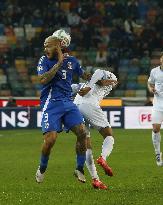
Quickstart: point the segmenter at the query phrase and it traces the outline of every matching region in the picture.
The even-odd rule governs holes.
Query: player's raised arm
[[[102,70],[98,69],[97,69],[92,76],[90,80],[89,85],[90,88],[96,83],[104,77],[104,72]]]
[[[96,84],[100,85],[101,86],[109,86],[110,85],[114,87],[118,84],[117,77],[112,73],[109,74],[107,79],[103,79],[99,80]],[[110,74],[110,78],[109,76]]]
[[[87,87],[83,88],[79,91],[79,95],[82,96],[86,95],[91,89],[94,84],[99,80],[102,79],[103,75],[100,69],[97,69],[92,76],[89,83]]]
[[[104,70],[97,69],[93,75],[89,83],[90,88],[91,87],[96,83],[102,86],[114,85],[112,84],[116,83],[115,84],[117,83],[117,79],[116,76],[112,73],[110,73],[110,77],[106,75],[106,71]]]
[[[60,46],[60,42],[59,40],[54,38],[54,37],[51,36],[46,39],[44,44],[46,56],[50,59],[53,58],[53,57],[56,52],[58,56],[58,60],[57,64],[56,64],[48,71],[41,74],[39,74],[39,80],[41,84],[46,84],[50,82],[54,77],[61,66],[63,62],[63,56]]]
[[[111,77],[109,78],[111,79],[107,78],[106,72],[103,70],[97,69],[94,74],[93,74],[87,87],[83,88],[79,91],[79,95],[83,96],[87,94],[90,91],[94,84],[97,84],[101,86],[107,86],[111,85],[114,86],[118,83],[117,80],[116,76],[114,74],[110,73]]]
[[[103,79],[104,80],[99,80],[97,83],[98,85],[103,86],[107,86],[112,85],[114,88],[118,83],[118,81],[117,80]]]

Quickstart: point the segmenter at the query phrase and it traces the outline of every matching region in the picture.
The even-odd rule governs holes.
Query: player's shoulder
[[[158,67],[155,67],[151,69],[151,73],[155,73],[160,71],[160,66],[156,66]]]
[[[71,61],[76,62],[78,61],[76,57],[75,56],[67,55],[66,58]]]
[[[37,69],[38,73],[39,73],[43,74],[41,73],[46,70],[47,69],[45,69],[47,64],[47,60],[48,58],[44,55],[42,56],[41,56],[38,62]]]
[[[38,62],[38,65],[40,65],[44,62],[47,61],[47,57],[44,55],[42,56],[41,56]]]

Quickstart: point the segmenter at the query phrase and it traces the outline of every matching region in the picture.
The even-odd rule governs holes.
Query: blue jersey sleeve
[[[79,65],[79,61],[75,58],[76,62],[76,64],[74,72],[80,77],[83,75],[84,71],[80,64]]]
[[[37,67],[37,71],[38,75],[40,75],[48,71],[48,68],[46,62],[46,57],[44,56],[42,56],[39,60]]]

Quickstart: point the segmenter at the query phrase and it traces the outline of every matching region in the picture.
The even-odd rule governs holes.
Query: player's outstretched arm
[[[97,84],[101,86],[107,86],[112,85],[114,88],[118,83],[118,81],[117,80],[103,79],[104,80],[100,80],[95,84]]]
[[[54,65],[50,70],[46,72],[41,75],[39,75],[39,80],[41,84],[46,84],[50,82],[56,74],[59,69],[61,66],[63,62],[63,55],[60,47],[58,46],[56,46],[56,50],[58,54],[58,60],[57,64]]]
[[[92,76],[89,83],[89,87],[91,87],[96,83],[103,78],[104,75],[103,70],[97,69]]]
[[[103,74],[101,70],[99,69],[98,68],[92,76],[89,77],[91,77],[87,87],[80,89],[80,91],[78,92],[80,96],[83,96],[87,94],[91,89],[93,85],[103,77]]]

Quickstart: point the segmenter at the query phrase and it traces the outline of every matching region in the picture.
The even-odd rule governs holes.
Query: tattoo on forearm
[[[40,81],[42,84],[46,84],[50,82],[56,74],[60,67],[61,67],[61,63],[58,63],[52,67],[49,71],[44,73],[45,74],[40,75]]]

